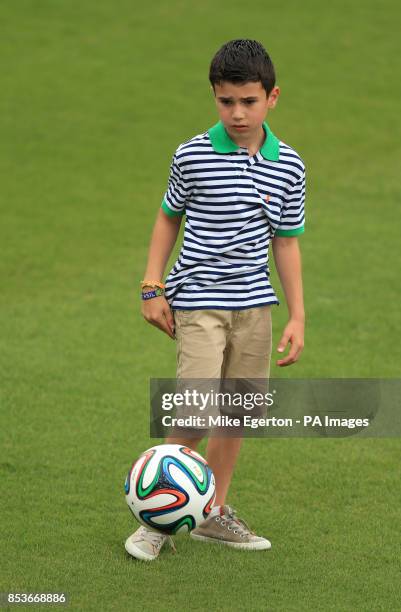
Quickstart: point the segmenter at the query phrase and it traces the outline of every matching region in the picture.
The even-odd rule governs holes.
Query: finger
[[[277,350],[279,352],[284,352],[285,349],[290,339],[290,335],[285,333],[284,333],[278,345]]]
[[[164,310],[164,315],[166,319],[167,325],[168,325],[170,329],[172,334],[174,335],[175,329],[175,324],[173,315],[171,310],[169,307]]]
[[[283,359],[276,361],[277,365],[281,366],[281,367],[290,365],[296,362],[298,359],[302,351],[302,346],[300,345],[292,345],[291,349],[288,355]]]
[[[294,344],[295,353],[293,356],[293,362],[299,361],[298,360],[303,350],[304,346],[303,342],[297,342],[295,343]],[[289,355],[290,356],[291,354],[291,350]]]
[[[289,360],[288,356],[287,358],[286,358],[282,360],[278,360],[276,363],[279,367],[285,367],[290,365],[294,363],[294,361],[293,360]]]
[[[299,345],[295,356],[295,361],[298,361],[303,351],[303,344],[301,345]]]
[[[150,323],[158,328],[165,333],[174,340],[175,337],[167,323],[166,319],[165,318],[163,314],[163,318],[160,319],[160,318],[148,321],[150,322]]]
[[[164,314],[163,317],[163,318],[161,322],[160,321],[161,328],[170,338],[175,339],[174,331],[173,331],[168,323],[166,318]]]
[[[170,325],[169,325],[166,320],[163,328],[163,332],[164,330],[170,338],[175,339],[175,333],[173,329],[171,329]]]

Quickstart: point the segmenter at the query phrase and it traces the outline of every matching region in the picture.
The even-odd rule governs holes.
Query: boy
[[[271,240],[275,262],[288,306],[289,318],[277,349],[281,354],[290,343],[289,354],[276,362],[279,367],[287,366],[297,361],[303,349],[304,315],[300,254],[297,237],[304,229],[305,168],[303,162],[294,150],[276,138],[264,120],[268,111],[275,107],[280,91],[275,84],[275,72],[270,58],[261,44],[256,41],[239,39],[228,42],[217,52],[211,63],[209,77],[220,120],[209,130],[179,145],[173,157],[167,191],[157,217],[150,245],[148,263],[142,285],[142,312],[146,320],[177,340],[177,378],[230,379],[234,378],[261,379],[268,377],[271,353],[271,305],[279,303],[269,282],[268,247]],[[192,538],[252,550],[270,549],[271,544],[266,538],[256,535],[225,501],[242,439],[237,437],[209,437],[207,449],[207,460],[216,477],[216,495],[215,506],[205,522],[190,533]],[[151,560],[156,558],[167,536],[140,527],[126,542],[126,550],[136,558]],[[163,285],[161,280],[185,213],[186,217],[183,244],[178,259]],[[198,438],[183,434],[167,438],[165,442],[185,445],[195,449],[203,436],[201,431]]]

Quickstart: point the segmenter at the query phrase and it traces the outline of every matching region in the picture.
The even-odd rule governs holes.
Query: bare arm
[[[152,234],[148,255],[148,260],[144,278],[148,280],[161,281],[164,273],[165,267],[176,242],[182,220],[182,216],[169,217],[161,208],[158,213]],[[165,332],[172,338],[174,338],[174,320],[168,303],[164,296],[160,296],[152,299],[142,301],[142,313],[145,319],[149,322]]]
[[[297,361],[303,349],[304,343],[304,332],[305,318],[303,298],[301,256],[297,237],[275,237],[272,241],[272,248],[276,267],[285,296],[289,314],[289,320],[285,328],[278,346],[278,352],[283,352],[289,341],[291,345],[290,353],[283,359],[277,361],[277,365],[282,366],[287,366]]]

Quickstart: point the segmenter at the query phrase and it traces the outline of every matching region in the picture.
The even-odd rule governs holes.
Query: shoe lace
[[[239,519],[236,514],[236,510],[228,506],[226,513],[222,516],[222,520],[228,523],[228,525],[231,529],[234,525],[234,529],[238,532],[239,535],[250,535],[248,534],[254,535],[254,533],[249,526],[243,519]]]
[[[141,539],[148,541],[154,546],[158,548],[162,545],[166,537],[174,553],[178,552],[177,551],[173,541],[170,535],[165,534],[161,532],[152,531],[148,529],[144,528],[140,534]]]

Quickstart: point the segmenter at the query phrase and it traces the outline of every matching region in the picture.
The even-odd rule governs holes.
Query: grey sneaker
[[[216,542],[240,549],[255,550],[266,550],[271,548],[271,542],[263,537],[258,536],[250,530],[247,524],[236,516],[236,511],[229,506],[225,505],[220,508],[220,514],[206,519],[200,526],[191,531],[191,537],[194,539],[209,542]]]
[[[161,532],[153,531],[142,526],[125,541],[125,549],[130,555],[140,560],[151,561],[157,558],[164,543],[168,540],[174,552],[177,552],[171,537]]]

